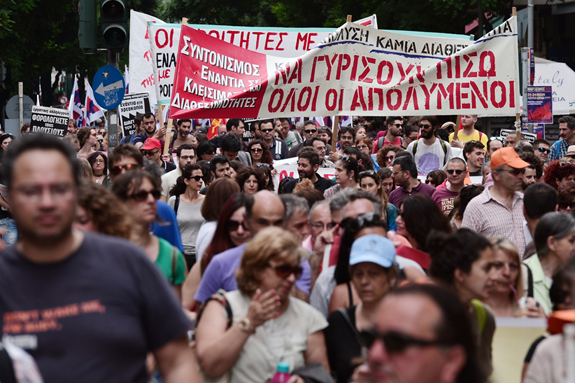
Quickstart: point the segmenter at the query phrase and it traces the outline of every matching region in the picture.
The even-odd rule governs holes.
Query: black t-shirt
[[[331,370],[335,375],[337,382],[349,382],[354,370],[360,364],[352,364],[352,359],[361,357],[361,346],[355,334],[343,316],[339,311],[334,311],[328,318],[329,326],[324,329],[324,333],[329,362]],[[356,306],[345,309],[354,327],[356,326],[355,319]]]
[[[0,256],[0,313],[3,335],[26,350],[36,359],[45,383],[147,382],[145,362],[147,352],[159,349],[171,341],[184,335],[191,326],[168,283],[140,249],[124,240],[96,234],[85,234],[85,239],[78,250],[61,262],[46,264],[33,263],[19,254],[14,246],[8,247]]]
[[[470,172],[469,175],[470,176],[483,176],[483,172],[482,169],[477,170],[479,171],[474,172]]]
[[[314,183],[314,188],[321,192],[322,194],[329,188],[336,183],[332,180],[328,179],[316,173],[316,177],[319,179]],[[287,182],[282,189],[282,194],[287,194],[292,193],[295,187],[300,181],[300,179],[294,179]]]

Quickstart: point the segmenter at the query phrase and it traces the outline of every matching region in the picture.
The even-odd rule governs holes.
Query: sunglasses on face
[[[149,156],[154,155],[154,154],[159,152],[159,150],[158,149],[155,149],[151,150],[141,150],[142,155],[145,156]]]
[[[95,136],[93,137],[97,136],[97,133],[96,132],[92,132],[91,131],[90,136]]]
[[[127,165],[122,165],[116,166],[112,168],[111,173],[113,175],[117,175],[121,174],[124,170],[128,171],[137,170],[140,168],[140,165],[136,164],[125,164]]]
[[[511,173],[515,176],[517,176],[525,174],[525,169],[505,169],[502,171],[507,171]]]
[[[266,133],[268,133],[272,131],[274,129],[261,129],[261,132]]]
[[[538,151],[542,153],[546,153],[548,154],[550,153],[550,149],[544,148],[545,147],[541,147],[537,148]]]
[[[420,127],[423,129],[428,129],[432,127],[431,125],[425,124],[420,124]]]
[[[398,127],[403,127],[403,124],[399,124],[398,123],[394,124],[394,126],[400,128]]]
[[[465,171],[461,170],[458,170],[454,169],[450,170],[449,169],[445,171],[449,174],[456,175],[454,174],[458,175],[460,175]]]
[[[197,176],[191,176],[190,175],[189,180],[193,179],[197,182],[200,182],[198,181],[202,180],[203,176],[195,175]]]
[[[386,156],[385,159],[390,160],[394,160],[395,156]]]
[[[154,198],[156,200],[160,199],[161,193],[159,190],[155,190],[149,191],[141,190],[129,196],[128,195],[128,199],[132,199],[136,201],[137,202],[143,202],[147,200],[149,195],[151,194]]]
[[[291,274],[295,274],[294,275],[297,280],[301,275],[303,270],[301,266],[300,265],[294,266],[287,264],[282,264],[275,266],[273,266],[270,264],[267,265],[272,268],[275,272],[277,276],[283,279],[284,279],[288,278]]]
[[[317,132],[317,130],[305,130],[305,133],[312,134]]]
[[[246,231],[248,230],[245,225],[244,221],[239,222],[241,221],[228,220],[228,221],[226,224],[228,231],[236,231],[241,226],[245,232]]]
[[[263,151],[263,149],[261,148],[251,148],[250,151],[254,153],[264,152]]]
[[[406,334],[394,331],[383,333],[378,333],[375,329],[362,331],[360,334],[367,348],[370,348],[378,339],[382,341],[388,353],[400,353],[404,351],[409,347],[416,346],[420,347],[439,346],[449,346],[450,344],[438,340],[432,341],[424,340],[412,337]]]

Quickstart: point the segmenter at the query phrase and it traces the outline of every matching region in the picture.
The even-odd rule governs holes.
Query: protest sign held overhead
[[[286,117],[300,115],[436,115],[488,113],[492,114],[515,113],[518,109],[516,98],[518,83],[516,18],[512,17],[478,41],[410,36],[375,30],[348,22],[330,36],[326,41],[299,58],[287,61],[271,56],[267,56],[236,47],[184,26],[181,34],[170,114],[171,118],[235,117],[240,118]]]
[[[143,114],[152,112],[151,111],[149,99],[147,91],[146,93],[131,94],[125,95],[123,100],[119,107],[119,111],[121,118],[121,122],[123,130],[124,136],[130,135],[134,135],[136,131],[136,127],[134,123],[134,119],[138,113]]]
[[[69,111],[65,109],[52,108],[37,106],[32,107],[31,121],[30,124],[31,126],[30,133],[43,133],[53,135],[62,139],[67,131],[69,116]]]

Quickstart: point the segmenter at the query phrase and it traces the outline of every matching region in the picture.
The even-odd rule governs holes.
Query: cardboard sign
[[[527,86],[527,99],[528,123],[536,123],[551,124],[553,123],[552,92],[552,86]]]
[[[521,135],[521,139],[526,141],[530,143],[532,143],[538,138],[536,134],[524,132],[522,130]],[[508,134],[512,133],[516,133],[516,131],[515,130],[507,129],[501,129],[500,135],[504,138],[507,137]]]
[[[43,133],[53,135],[57,137],[63,138],[66,133],[69,119],[69,111],[65,109],[52,108],[37,106],[33,106],[31,116],[31,133]]]
[[[134,135],[136,131],[136,127],[134,123],[135,118],[138,113],[143,114],[152,112],[151,111],[148,93],[134,93],[125,95],[123,100],[119,107],[119,111],[121,118],[121,123],[124,136],[130,135]]]
[[[352,23],[346,23],[321,44],[299,58],[287,61],[277,57],[265,55],[234,46],[186,26],[182,27],[170,113],[170,118],[205,118],[212,117],[263,118],[296,116],[365,115],[412,115],[495,114],[514,113],[520,109],[516,99],[518,92],[518,81],[516,17],[512,17],[478,41],[473,42],[456,39],[439,39],[430,37],[408,36],[368,28]]]
[[[297,170],[297,157],[289,158],[290,159],[274,161],[273,167],[277,170],[277,174],[274,177],[274,183],[276,192],[277,192],[279,183],[282,180],[287,177],[291,177],[297,179],[299,178],[299,174]],[[335,168],[319,168],[317,172],[320,176],[331,179],[335,177]]]

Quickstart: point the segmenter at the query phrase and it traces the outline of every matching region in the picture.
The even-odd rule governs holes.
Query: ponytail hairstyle
[[[182,176],[178,177],[176,183],[170,191],[170,196],[178,196],[184,194],[186,190],[187,186],[184,180],[189,180],[192,176],[193,172],[196,170],[202,170],[201,166],[197,164],[190,164],[182,168]]]

